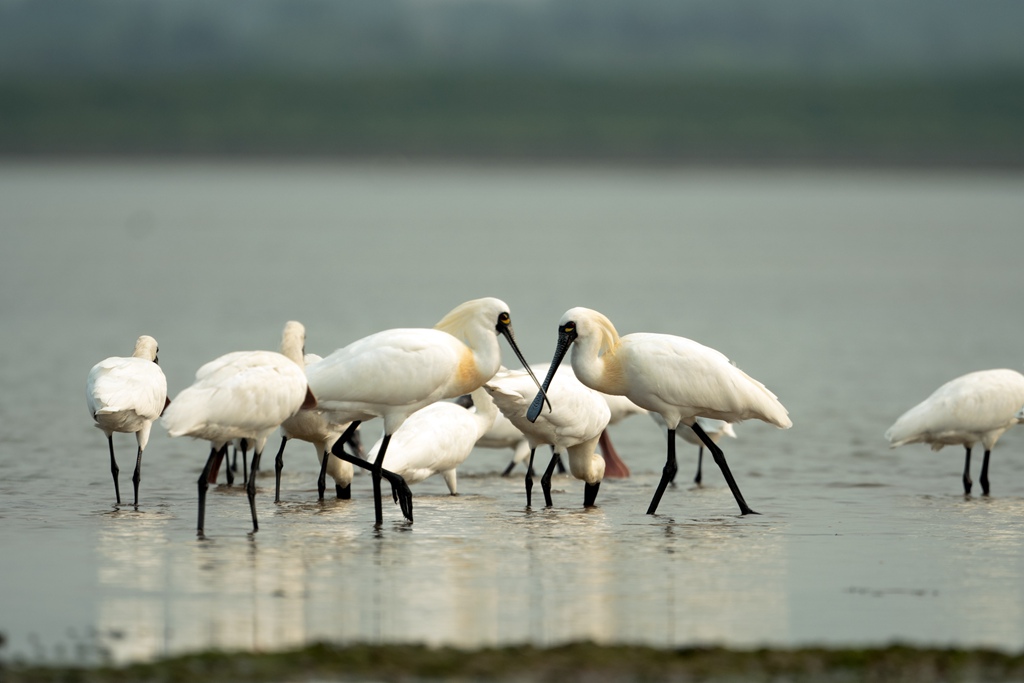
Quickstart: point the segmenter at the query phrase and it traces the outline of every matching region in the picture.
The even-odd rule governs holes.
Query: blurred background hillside
[[[698,161],[1022,165],[1024,158],[1024,3],[1009,1],[868,0],[851,4],[808,0],[375,0],[371,2],[309,0],[0,0],[0,155],[181,155],[574,159],[685,162]]]

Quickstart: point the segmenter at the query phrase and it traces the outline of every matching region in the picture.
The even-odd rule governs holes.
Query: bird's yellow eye
[[[566,324],[563,329],[566,333],[570,333],[574,332],[574,325],[572,324]]]
[[[499,317],[499,323],[506,325],[510,325],[510,317],[508,313],[502,313]]]

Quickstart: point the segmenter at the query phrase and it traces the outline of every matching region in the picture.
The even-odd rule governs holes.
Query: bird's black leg
[[[248,440],[243,438],[240,442],[240,445],[242,453],[242,462],[243,484],[248,484],[248,465],[247,460]]]
[[[553,507],[553,502],[551,492],[551,479],[558,462],[560,462],[560,454],[553,450],[552,457],[541,479],[541,484],[545,499],[545,503],[547,507]]]
[[[712,453],[714,459],[720,468],[729,486],[740,509],[742,514],[759,514],[748,506],[743,497],[727,463],[723,452],[711,439],[695,421],[691,427],[704,444]]]
[[[120,505],[119,483],[118,479],[119,471],[115,457],[112,439],[112,435],[107,435],[109,452],[111,471],[115,488],[116,504]]]
[[[593,484],[585,484],[584,501],[584,507],[594,507],[596,504],[596,499],[601,483],[600,481]]]
[[[280,493],[281,473],[283,469],[283,453],[289,437],[282,435],[282,438],[278,453],[275,458],[275,503],[280,503]]]
[[[218,457],[218,453],[222,458],[227,450],[227,443],[219,451],[212,445],[211,450],[207,461],[198,481],[198,515],[197,532],[201,537],[204,529],[205,507],[206,496],[209,485],[209,476],[214,464]]]
[[[972,484],[970,473],[971,447],[965,445],[965,464],[962,479],[965,495],[971,494]]]
[[[141,463],[143,450],[140,446],[137,453],[137,460],[132,479],[134,491],[134,507],[138,507],[138,492],[141,479]]]
[[[704,449],[702,444],[699,449],[698,458],[698,466],[694,480],[694,484],[700,485],[702,481],[702,458]]]
[[[553,456],[555,462],[555,466],[558,474],[566,474],[566,469],[561,457],[561,453],[554,453]]]
[[[253,532],[258,532],[258,523],[255,503],[256,491],[256,486],[255,482],[262,450],[254,450],[251,472],[246,483],[246,492],[247,492],[253,525]],[[243,446],[243,463],[245,455],[244,444]]]
[[[988,476],[988,469],[991,450],[986,450],[984,454],[983,462],[980,479],[981,484],[984,496],[988,496],[990,490]]]
[[[501,475],[503,477],[508,477],[514,469],[516,464],[513,459],[502,472]]]
[[[404,515],[409,521],[413,522],[413,500],[411,490],[403,477],[386,469],[380,468],[380,475],[391,483],[394,502],[399,504]],[[332,447],[331,453],[338,458],[370,471],[374,472],[374,465],[344,451],[341,438]]]
[[[378,453],[371,470],[373,489],[375,512],[375,522],[377,526],[381,526],[383,522],[382,511],[382,498],[381,494],[382,464],[391,438],[391,434],[385,434],[382,440]]]
[[[235,478],[234,469],[237,465],[237,447],[233,447],[233,454],[235,462],[234,464],[225,468],[226,472],[226,481],[228,486],[232,486]],[[226,455],[227,452],[227,446],[226,444],[223,450]],[[211,483],[216,483],[215,481]]]
[[[675,429],[668,429],[667,432],[668,443],[667,448],[666,463],[663,469],[662,477],[659,483],[648,509],[647,514],[655,514],[658,506],[668,484],[674,479],[678,469],[677,465],[675,447]]]
[[[354,435],[361,421],[352,421],[330,450],[340,458],[348,460],[347,458],[342,458],[341,454],[344,453],[344,442],[355,439]],[[321,466],[318,478],[318,500],[323,500],[326,487],[326,473],[328,461],[326,452],[321,460]],[[366,463],[360,458],[356,459],[362,464]],[[352,442],[358,444],[358,440]]]
[[[532,489],[534,484],[533,479],[533,464],[535,452],[535,448],[531,448],[525,479],[525,483],[527,503],[527,508],[531,508],[532,498]]]

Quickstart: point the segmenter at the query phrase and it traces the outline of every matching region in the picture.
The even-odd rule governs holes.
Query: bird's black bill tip
[[[547,399],[542,389],[537,394],[530,406],[527,412],[527,419],[532,423],[536,421],[540,414]],[[549,410],[550,408],[550,402],[549,404]]]
[[[500,331],[505,337],[516,356],[524,368],[534,381],[539,390],[538,397],[541,401],[541,406],[538,406],[535,413],[532,405],[527,417],[531,422],[535,421],[540,412],[543,402],[548,402],[549,409],[551,408],[550,403],[547,399],[545,386],[542,386],[540,382],[535,375],[517,345],[512,329],[510,325],[506,325]],[[532,413],[533,417],[528,417]]]

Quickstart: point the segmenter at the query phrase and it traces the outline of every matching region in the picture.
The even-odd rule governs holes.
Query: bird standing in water
[[[965,495],[971,492],[970,462],[972,447],[980,441],[985,449],[980,479],[984,495],[990,495],[988,473],[990,454],[997,441],[1006,430],[1024,420],[1024,375],[1011,369],[995,369],[970,373],[954,379],[941,386],[929,397],[903,414],[884,435],[892,448],[911,443],[928,443],[935,452],[947,445],[963,445],[966,452],[962,481]]]
[[[143,451],[147,446],[153,422],[160,417],[168,402],[166,379],[158,364],[158,343],[152,336],[144,335],[138,337],[132,357],[110,357],[96,364],[88,374],[86,392],[87,405],[97,427],[105,433],[108,441],[111,471],[115,488],[116,504],[121,504],[118,477],[119,472],[114,453],[112,432],[135,433],[138,447],[136,464],[132,480],[134,491],[134,505],[138,506],[138,491],[141,478],[141,463]]]
[[[335,455],[370,470],[373,478],[376,526],[383,524],[380,480],[387,477],[407,519],[412,520],[411,493],[403,479],[382,467],[392,436],[414,412],[439,400],[454,398],[474,392],[494,375],[501,365],[501,353],[496,336],[503,335],[521,362],[522,355],[515,341],[507,304],[496,298],[482,298],[463,303],[448,313],[432,328],[403,328],[382,331],[356,341],[336,351],[307,369],[309,384],[322,409],[336,413],[338,420],[351,421],[354,426],[367,419],[382,417],[384,422],[383,438],[377,456],[371,464],[343,451],[344,437],[336,442],[332,450]],[[325,462],[321,469],[321,480],[324,476]]]
[[[675,431],[680,424],[689,426],[712,453],[730,488],[742,514],[756,513],[746,503],[721,450],[695,421],[698,416],[733,422],[756,418],[785,429],[793,426],[786,410],[777,397],[764,386],[731,363],[727,357],[716,350],[685,338],[666,334],[636,333],[620,337],[610,320],[600,312],[578,306],[569,310],[561,318],[555,354],[543,385],[546,389],[567,352],[572,347],[571,363],[577,377],[583,384],[604,393],[626,396],[639,406],[662,416],[668,429],[666,462],[658,487],[646,513],[655,513],[665,490],[676,474]],[[531,406],[528,417],[534,421],[544,407],[539,394]]]
[[[245,439],[255,446],[250,475],[246,486],[254,532],[259,530],[255,506],[255,476],[267,438],[283,422],[303,408],[314,408],[317,402],[308,388],[302,364],[305,329],[299,322],[291,321],[285,325],[281,345],[281,353],[269,351],[243,351],[226,354],[200,367],[194,383],[179,394],[163,416],[162,423],[172,437],[187,436],[210,441],[211,450],[198,481],[199,502],[197,531],[200,535],[204,532],[205,500],[211,477],[215,480],[217,469],[224,458],[229,444],[235,439]]]

